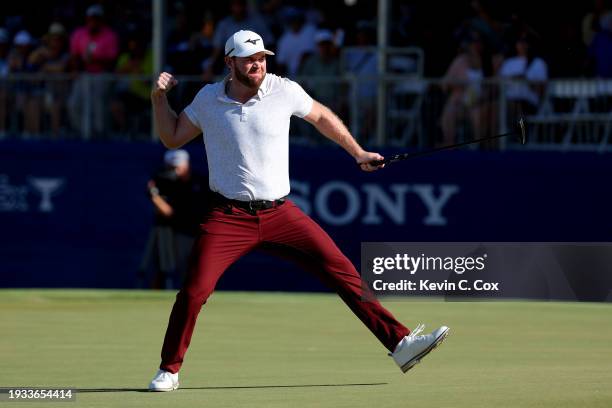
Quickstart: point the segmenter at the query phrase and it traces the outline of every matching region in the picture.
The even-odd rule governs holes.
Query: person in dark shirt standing
[[[204,210],[206,188],[201,176],[191,171],[188,151],[182,150],[166,151],[164,158],[165,167],[154,176],[147,184],[148,192],[155,210],[154,222],[139,270],[139,284],[143,286],[146,273],[151,263],[155,258],[157,267],[151,286],[155,288],[174,288],[184,276],[187,258],[197,231],[197,227]]]

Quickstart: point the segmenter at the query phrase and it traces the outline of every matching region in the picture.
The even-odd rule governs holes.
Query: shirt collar
[[[270,85],[270,78],[267,72],[258,90],[257,96],[261,99],[269,93]]]
[[[223,102],[240,104],[240,102],[234,100],[229,97],[226,93],[226,88],[227,84],[231,79],[231,74],[229,74],[218,84],[220,84],[219,88],[217,92],[217,99]],[[260,100],[268,94],[270,89],[270,78],[267,72],[256,94],[253,98]]]

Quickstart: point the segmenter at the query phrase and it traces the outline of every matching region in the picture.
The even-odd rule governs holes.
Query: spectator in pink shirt
[[[81,137],[87,138],[94,137],[100,137],[105,134],[105,128],[106,118],[109,114],[108,110],[109,82],[105,80],[92,78],[91,75],[114,71],[119,49],[118,35],[104,22],[104,11],[101,5],[95,4],[89,7],[86,12],[86,25],[75,30],[70,38],[71,70],[84,73],[74,80],[72,91],[68,101],[68,110],[73,128],[79,132]]]
[[[119,42],[117,34],[110,27],[103,22],[104,11],[101,5],[96,4],[89,7],[86,12],[86,25],[78,28],[73,32],[70,41],[70,50],[75,64],[74,68],[79,71],[85,71],[89,73],[112,72],[119,52]]]

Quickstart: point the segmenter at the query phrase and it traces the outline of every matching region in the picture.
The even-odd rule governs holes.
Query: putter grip
[[[373,166],[378,166],[386,163],[386,161],[384,160],[377,160],[369,162],[370,165]]]

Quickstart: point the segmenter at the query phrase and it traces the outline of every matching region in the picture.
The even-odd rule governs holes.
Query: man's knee
[[[183,304],[193,307],[200,307],[205,304],[207,300],[212,293],[212,289],[203,289],[195,290],[188,288],[182,288],[176,296],[176,301]]]

